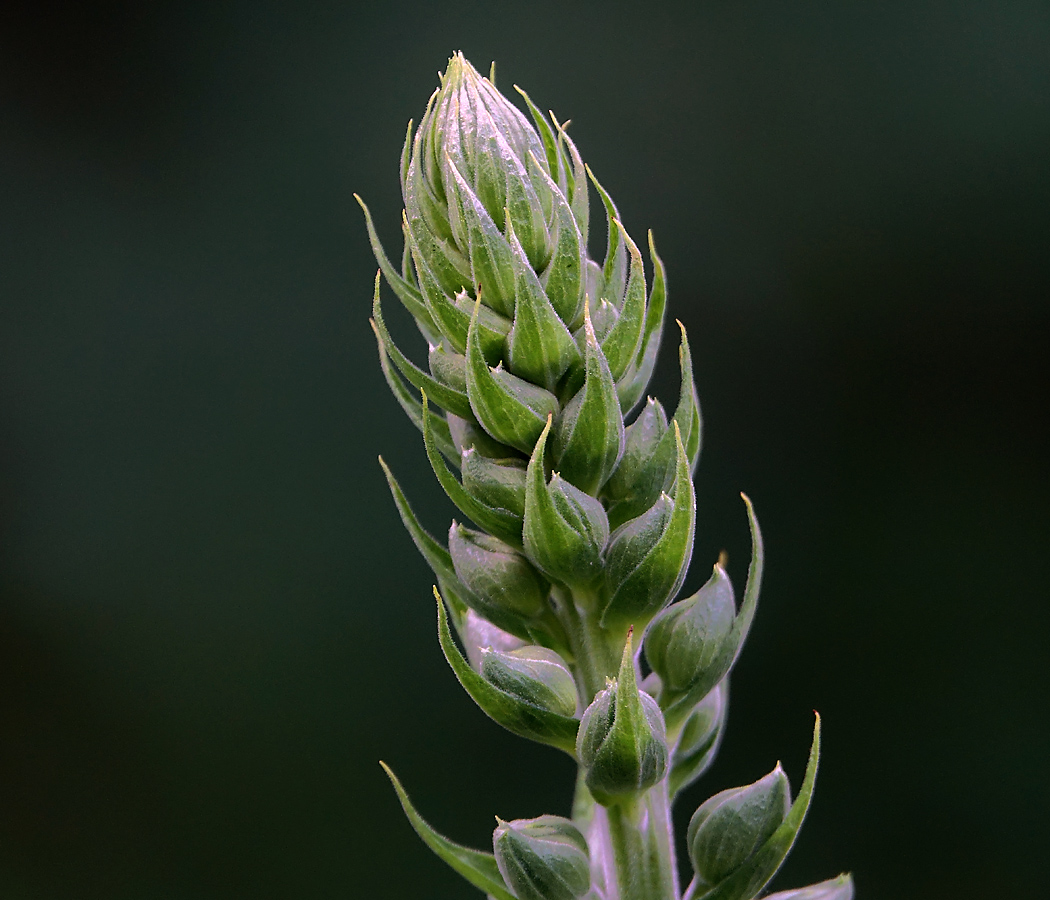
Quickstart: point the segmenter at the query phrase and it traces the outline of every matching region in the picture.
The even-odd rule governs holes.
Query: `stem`
[[[668,794],[668,781],[666,777],[647,793],[645,799],[648,815],[649,866],[650,882],[653,898],[678,898],[680,892],[670,800]]]
[[[639,815],[642,811],[641,804],[636,801],[630,805],[618,804],[607,808],[607,818],[610,841],[613,851],[621,900],[650,900],[651,896],[647,888],[647,857],[644,839],[638,824]]]
[[[578,778],[573,806],[573,818],[587,837],[591,858],[592,879],[595,885],[602,888],[604,900],[678,900],[680,892],[666,780],[660,783],[640,798],[631,803],[604,807],[595,802],[587,789],[581,772]]]
[[[596,598],[585,594],[575,594],[555,588],[555,593],[569,642],[578,683],[585,708],[591,702],[596,694],[604,688],[606,678],[614,676],[618,668],[623,646],[622,636],[618,644],[613,638],[613,634],[600,626],[590,611]]]
[[[680,894],[667,777],[640,797],[607,807],[598,804],[587,789],[582,768],[578,775],[573,805],[573,819],[586,835],[590,852],[592,880],[605,900],[678,900]],[[602,628],[593,612],[596,598],[583,592],[570,593],[556,589],[557,606],[569,640],[578,687],[585,706],[605,687],[605,680],[618,672],[626,635]]]

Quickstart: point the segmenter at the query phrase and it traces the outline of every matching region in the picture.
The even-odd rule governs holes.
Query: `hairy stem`
[[[605,807],[596,803],[585,785],[582,770],[578,776],[573,806],[573,819],[586,835],[590,849],[592,878],[595,885],[602,887],[604,900],[678,900],[680,890],[674,846],[674,839],[666,779],[632,804]]]
[[[571,594],[556,588],[555,592],[573,658],[573,666],[584,706],[588,705],[599,691],[605,688],[606,679],[614,676],[618,668],[623,646],[623,635],[618,642],[611,632],[601,627],[593,610],[596,600],[592,595],[580,593]]]

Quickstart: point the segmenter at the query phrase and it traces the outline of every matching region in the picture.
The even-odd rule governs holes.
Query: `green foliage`
[[[792,804],[786,774],[779,768],[750,786],[716,792],[692,817],[687,837],[694,878],[684,892],[680,889],[669,810],[674,797],[708,771],[725,729],[730,674],[755,616],[763,566],[762,536],[750,500],[744,497],[752,538],[752,559],[740,608],[721,561],[700,591],[675,603],[692,555],[696,511],[692,477],[700,454],[702,425],[688,339],[680,322],[680,392],[673,417],[653,397],[632,417],[653,372],[667,304],[666,274],[649,235],[652,280],[611,196],[594,177],[556,117],[545,118],[523,91],[527,117],[459,54],[451,59],[417,129],[409,126],[401,162],[405,248],[399,271],[382,248],[370,211],[358,197],[379,267],[372,306],[381,367],[395,398],[423,435],[426,455],[443,490],[475,528],[452,522],[447,547],[422,528],[391,472],[383,465],[399,514],[437,579],[438,642],[458,681],[489,718],[519,736],[558,748],[575,758],[580,770],[572,821],[552,816],[498,823],[491,854],[463,847],[440,836],[419,815],[387,768],[409,822],[429,847],[476,888],[500,900],[754,900],[775,874],[792,846],[810,804],[819,758],[819,717],[802,788]],[[428,345],[425,369],[396,345],[382,316],[381,277],[412,316]],[[842,876],[808,888],[771,895],[775,900],[852,900],[852,881]],[[589,257],[589,186],[595,187],[606,217],[607,242],[601,262]],[[642,684],[638,647],[643,647],[652,673]]]

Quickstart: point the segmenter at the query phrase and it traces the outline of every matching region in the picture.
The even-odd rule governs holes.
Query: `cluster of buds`
[[[383,464],[394,499],[410,536],[435,573],[440,647],[462,686],[490,718],[517,734],[572,755],[580,769],[572,821],[554,816],[498,823],[491,854],[462,847],[440,836],[419,816],[389,769],[405,812],[424,842],[471,883],[498,900],[751,900],[763,890],[790,849],[809,804],[819,753],[819,718],[805,780],[793,803],[781,769],[748,787],[718,793],[696,811],[688,832],[694,879],[682,893],[670,827],[670,806],[676,795],[708,770],[727,721],[728,678],[755,613],[762,567],[762,539],[748,498],[753,557],[740,610],[721,560],[701,591],[673,604],[691,561],[695,520],[693,477],[701,445],[701,422],[686,331],[680,324],[681,390],[672,416],[652,397],[642,403],[661,339],[666,302],[665,272],[649,235],[651,277],[611,198],[585,166],[563,123],[547,117],[519,90],[531,121],[460,55],[453,57],[416,130],[410,124],[401,160],[404,248],[399,268],[386,255],[364,202],[366,223],[378,264],[372,314],[382,370],[397,400],[419,430],[436,479],[472,527],[453,521],[445,544],[423,529],[391,471]],[[415,364],[395,343],[384,320],[380,296],[381,275],[412,316],[429,347],[426,367]],[[849,900],[853,884],[846,877],[776,896],[782,900]],[[590,186],[603,202],[606,239],[602,263],[589,257]],[[642,650],[651,672],[641,679]]]

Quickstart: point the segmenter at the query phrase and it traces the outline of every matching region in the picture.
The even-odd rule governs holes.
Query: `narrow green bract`
[[[381,367],[397,401],[422,434],[426,456],[443,490],[470,523],[452,522],[447,547],[423,528],[393,475],[383,464],[400,517],[437,578],[438,642],[457,680],[488,717],[514,734],[564,751],[580,766],[572,815],[498,822],[491,854],[448,841],[420,817],[392,772],[387,769],[411,825],[433,851],[482,893],[506,900],[755,900],[776,873],[796,838],[812,797],[819,756],[819,717],[802,786],[793,804],[780,766],[752,785],[718,792],[694,813],[687,836],[694,879],[682,890],[669,809],[677,794],[708,771],[725,731],[729,675],[753,621],[763,570],[763,542],[750,500],[744,497],[752,538],[752,561],[739,611],[721,559],[710,581],[693,596],[674,603],[692,556],[696,509],[692,477],[700,453],[702,424],[684,325],[679,346],[680,394],[672,417],[651,397],[635,415],[655,365],[667,301],[666,273],[649,234],[652,280],[611,196],[588,169],[559,119],[544,115],[522,90],[526,116],[459,54],[453,56],[416,129],[410,122],[401,161],[404,249],[400,271],[383,249],[371,213],[359,198],[381,275],[415,321],[426,343],[424,367],[398,346],[384,321],[378,274],[371,308]],[[787,900],[853,900],[852,880],[846,876],[773,896]],[[607,241],[601,261],[589,256],[590,188],[600,196]],[[642,681],[640,648],[653,672]]]

